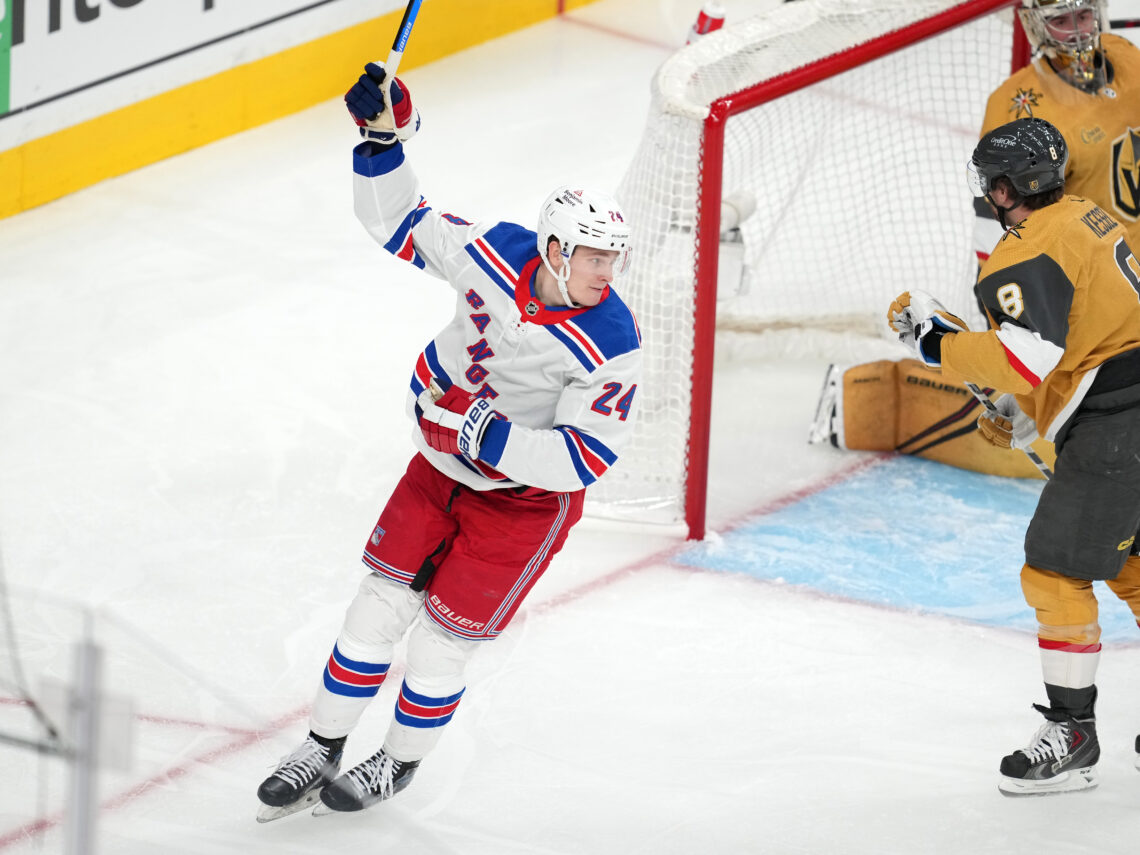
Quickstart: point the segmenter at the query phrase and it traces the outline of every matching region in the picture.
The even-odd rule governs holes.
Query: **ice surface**
[[[542,853],[1122,853],[1135,851],[1140,776],[1132,767],[1132,741],[1140,725],[1139,650],[1117,623],[1100,668],[1101,787],[1092,793],[1015,802],[997,795],[999,757],[1026,742],[1040,720],[1028,705],[1043,699],[1031,617],[1016,599],[1018,529],[1035,487],[1000,481],[959,496],[963,475],[913,461],[878,461],[804,443],[825,363],[723,360],[716,375],[709,546],[688,548],[670,531],[584,521],[505,635],[472,660],[467,696],[439,747],[400,799],[358,815],[254,822],[256,785],[303,736],[307,704],[362,569],[359,549],[412,451],[402,405],[412,358],[452,310],[447,288],[383,255],[351,216],[350,153],[356,133],[335,101],[140,171],[0,222],[0,536],[29,678],[67,677],[83,605],[93,610],[110,692],[131,697],[136,711],[134,767],[103,778],[98,843],[101,854],[296,855],[321,852]],[[406,74],[425,124],[408,149],[430,199],[465,217],[503,216],[529,223],[546,192],[563,181],[615,186],[639,139],[653,69],[685,33],[696,3],[603,0],[572,15]],[[65,768],[59,763],[0,743],[0,853],[60,852]],[[391,679],[348,745],[349,761],[363,759],[380,743],[399,680]],[[0,702],[0,732],[33,732],[24,707]],[[908,596],[901,578],[923,583]]]

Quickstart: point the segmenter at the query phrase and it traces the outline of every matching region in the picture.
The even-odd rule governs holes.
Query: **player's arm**
[[[435,211],[419,192],[419,183],[399,144],[377,151],[372,142],[363,142],[354,151],[354,167],[353,186],[355,214],[370,236],[388,252],[438,277],[447,278],[452,258],[462,263],[465,245],[476,237],[480,228],[457,217]]]
[[[475,227],[462,219],[434,211],[420,193],[418,179],[405,156],[403,143],[414,136],[420,125],[419,114],[411,105],[411,94],[399,78],[389,84],[391,111],[385,108],[379,86],[384,85],[385,73],[381,64],[369,63],[365,73],[345,96],[346,105],[365,138],[353,151],[353,186],[355,214],[370,235],[388,252],[442,278],[447,278],[448,258],[461,255],[463,248],[472,237]]]
[[[589,375],[576,378],[564,391],[557,405],[553,428],[543,429],[526,427],[493,410],[493,402],[477,400],[468,393],[446,393],[432,404],[430,391],[420,396],[421,424],[426,441],[435,449],[449,453],[460,453],[484,463],[516,482],[553,491],[576,491],[592,484],[613,465],[630,438],[637,408],[641,360],[640,348],[611,359]]]

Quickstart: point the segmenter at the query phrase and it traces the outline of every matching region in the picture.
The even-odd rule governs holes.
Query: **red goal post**
[[[635,264],[620,289],[642,326],[646,367],[634,440],[622,460],[588,495],[596,511],[606,516],[685,524],[692,539],[705,536],[714,350],[718,328],[758,335],[805,324],[874,334],[877,320],[895,293],[916,286],[948,298],[952,309],[968,300],[973,263],[969,238],[973,202],[965,188],[964,165],[980,128],[988,93],[1031,57],[1011,0],[802,0],[729,25],[672,55],[654,75],[648,127],[617,194],[635,229]],[[753,199],[757,211],[727,238],[722,233],[722,202],[729,196]],[[727,245],[741,246],[739,268],[721,269]],[[738,292],[717,299],[729,276]]]

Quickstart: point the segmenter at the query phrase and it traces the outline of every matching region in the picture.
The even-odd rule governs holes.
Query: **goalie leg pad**
[[[832,442],[838,447],[854,450],[899,451],[965,469],[1008,477],[1040,478],[1040,471],[1023,455],[994,447],[977,433],[976,422],[982,407],[963,385],[949,382],[914,358],[899,361],[885,360],[841,368],[838,399],[833,407],[835,424]],[[1051,466],[1056,459],[1051,443],[1039,439],[1033,448]],[[821,421],[818,414],[813,433]]]
[[[898,408],[896,373],[897,363],[890,359],[852,366],[831,365],[828,369],[809,435],[809,443],[828,442],[838,448],[856,450],[891,451],[896,447],[896,430],[895,419]]]
[[[842,422],[843,447],[856,450],[891,451],[897,447],[898,419],[900,407],[898,376],[899,363],[892,360],[882,360],[848,367],[842,374],[842,401],[839,411]]]

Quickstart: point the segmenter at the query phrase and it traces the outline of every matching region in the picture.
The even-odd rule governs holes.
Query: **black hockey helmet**
[[[1063,187],[1068,156],[1067,146],[1062,135],[1054,125],[1040,118],[1024,118],[1003,125],[984,135],[975,148],[968,169],[969,182],[975,197],[986,197],[999,177],[1007,177],[1017,192],[1023,196],[1035,195]]]

